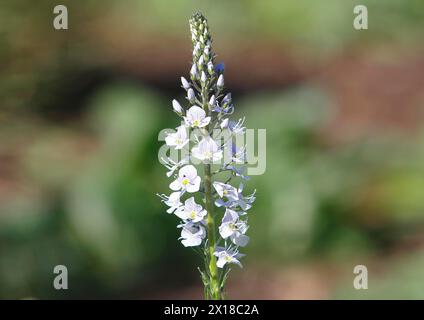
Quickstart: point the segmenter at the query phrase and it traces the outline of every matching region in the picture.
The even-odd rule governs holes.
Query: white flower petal
[[[248,236],[238,233],[234,233],[231,238],[232,242],[238,246],[244,247],[245,246],[248,244],[250,238]]]
[[[181,219],[185,220],[186,218],[187,220],[187,215],[183,207],[180,207],[176,210],[175,210],[174,214]]]
[[[231,236],[234,232],[231,228],[229,223],[223,223],[219,228],[219,232],[222,238],[225,239]]]
[[[217,267],[219,268],[223,268],[226,263],[226,261],[224,257],[220,257],[217,262]]]
[[[181,185],[179,181],[177,180],[176,180],[172,182],[169,186],[170,189],[174,191],[177,191],[181,189]]]
[[[187,185],[186,188],[187,192],[193,193],[199,191],[200,187],[201,178],[200,177],[196,177],[191,184]]]
[[[196,176],[197,178],[197,169],[192,165],[187,165],[183,167],[182,167],[179,172],[179,177],[185,177],[189,179],[190,180],[195,178]]]

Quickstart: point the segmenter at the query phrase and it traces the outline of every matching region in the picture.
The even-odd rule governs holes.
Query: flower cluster
[[[211,38],[207,21],[201,14],[197,13],[190,20],[190,27],[193,45],[193,62],[190,72],[190,81],[182,76],[181,84],[186,93],[185,108],[176,100],[172,101],[173,110],[181,119],[181,125],[172,133],[168,133],[165,140],[167,146],[174,150],[184,151],[189,155],[179,160],[170,156],[162,160],[168,170],[167,177],[174,177],[169,186],[173,192],[168,196],[161,194],[162,201],[170,208],[166,211],[178,217],[182,221],[178,226],[181,230],[180,242],[187,247],[198,247],[203,245],[207,268],[206,273],[212,282],[218,275],[215,266],[221,269],[233,263],[241,266],[239,260],[243,255],[239,253],[239,248],[247,245],[249,238],[246,234],[248,229],[246,213],[251,208],[255,198],[254,193],[248,196],[243,195],[243,183],[239,182],[237,187],[232,186],[233,179],[248,180],[245,170],[245,147],[236,144],[245,133],[244,118],[234,122],[227,117],[234,112],[231,93],[224,94],[224,64],[214,64],[215,56],[211,47]],[[217,229],[214,221],[221,216],[221,223]],[[190,162],[195,159],[200,165],[196,167]],[[198,173],[203,170],[203,179]],[[205,286],[211,282],[205,279]]]

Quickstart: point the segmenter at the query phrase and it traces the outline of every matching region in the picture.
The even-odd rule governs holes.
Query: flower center
[[[185,186],[189,184],[189,180],[186,178],[184,178],[181,183],[183,183],[181,184]]]
[[[193,126],[199,126],[200,125],[200,121],[197,119],[193,121]]]
[[[190,217],[192,220],[195,219],[196,215],[196,213],[194,210],[190,212]]]

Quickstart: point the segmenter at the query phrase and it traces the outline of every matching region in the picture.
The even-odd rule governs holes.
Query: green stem
[[[214,300],[220,300],[222,297],[218,277],[218,273],[216,256],[214,255],[216,243],[215,226],[214,218],[213,214],[212,193],[211,168],[211,164],[205,164],[205,174],[204,178],[205,188],[205,193],[207,216],[208,247],[209,261],[210,287],[211,298]]]
[[[204,177],[205,199],[205,205],[207,213],[207,220],[208,256],[209,260],[208,271],[210,277],[209,282],[209,288],[210,298],[213,300],[222,300],[222,295],[219,281],[216,255],[214,255],[216,247],[216,234],[213,210],[212,178],[211,169],[211,164],[207,162],[204,166]],[[201,88],[202,106],[205,111],[213,118],[208,106],[209,97],[208,94],[208,88],[207,84],[202,83]],[[204,128],[210,136],[213,128],[210,124]]]

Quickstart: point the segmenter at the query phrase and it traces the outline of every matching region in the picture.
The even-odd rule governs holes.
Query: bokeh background
[[[192,50],[188,26],[189,16],[198,9],[208,17],[219,61],[226,63],[226,86],[232,91],[238,113],[246,116],[248,128],[267,128],[267,173],[251,178],[248,189],[257,188],[257,203],[250,212],[249,244],[243,270],[234,268],[228,284],[229,298],[266,299],[327,299],[424,298],[424,2],[420,0],[327,0],[323,1],[187,0],[86,0],[82,1],[16,0],[0,3],[0,298],[126,298],[145,299],[168,298],[202,298],[201,282],[197,271],[198,257],[179,243],[175,217],[165,214],[165,207],[154,194],[167,192],[168,181],[156,155],[162,143],[157,139],[160,129],[176,127],[178,120],[172,113],[171,99],[183,99],[179,78],[188,74]],[[59,32],[53,28],[53,8],[60,3],[69,7],[69,30]],[[368,5],[370,29],[357,32],[352,26],[354,5]],[[69,267],[69,290],[53,290],[53,266],[61,264]],[[358,263],[369,267],[369,290],[353,289],[353,269]]]

